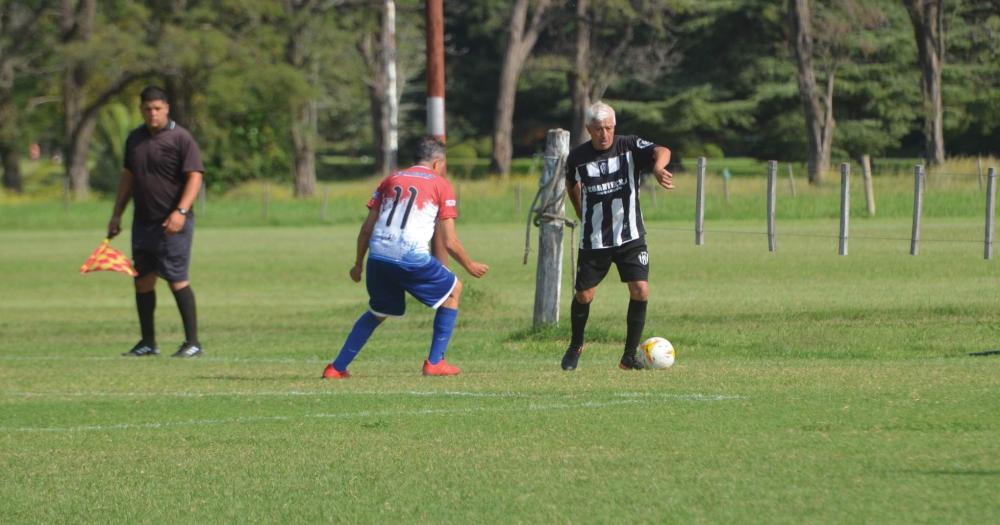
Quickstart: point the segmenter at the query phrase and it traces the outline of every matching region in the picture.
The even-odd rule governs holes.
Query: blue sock
[[[338,355],[332,364],[335,369],[342,372],[346,370],[348,366],[360,351],[368,339],[380,323],[379,318],[369,311],[367,311],[359,317]]]
[[[432,341],[428,361],[432,364],[436,364],[442,360],[449,343],[457,320],[458,310],[444,307],[439,307],[434,320],[434,328]]]

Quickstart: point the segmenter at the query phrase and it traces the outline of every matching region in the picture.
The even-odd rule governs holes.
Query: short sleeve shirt
[[[457,201],[451,186],[446,179],[437,175],[429,168],[422,166],[415,166],[394,173],[382,181],[367,204],[369,209],[379,208],[379,216],[369,243],[369,257],[404,264],[425,264],[431,256],[430,245],[438,221],[457,217]]]
[[[126,141],[124,167],[133,174],[133,195],[136,219],[146,221],[162,221],[176,208],[181,198],[189,172],[204,172],[200,149],[189,132],[171,120],[164,129],[154,134],[144,125],[132,131]]]
[[[640,174],[651,171],[653,165],[655,144],[633,135],[616,136],[611,146],[605,151],[597,151],[589,141],[574,148],[567,157],[565,173],[567,188],[581,182],[581,202],[582,222],[580,246],[581,251],[616,247],[643,238],[645,231],[639,202]]]

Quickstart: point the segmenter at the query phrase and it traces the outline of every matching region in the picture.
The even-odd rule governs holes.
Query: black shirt
[[[176,208],[182,195],[187,178],[186,174],[190,172],[204,172],[199,146],[188,131],[171,120],[165,128],[153,135],[144,124],[132,131],[126,141],[124,167],[133,174],[133,198],[135,205],[135,219],[145,221],[162,221]]]
[[[583,227],[581,233],[580,250],[586,250],[616,247],[644,237],[644,227],[639,201],[640,174],[652,170],[654,144],[633,135],[615,136],[611,146],[606,151],[596,151],[590,141],[573,148],[566,159],[566,183],[568,188],[581,182],[581,208]]]

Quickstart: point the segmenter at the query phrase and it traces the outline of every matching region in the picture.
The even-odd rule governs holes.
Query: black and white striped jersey
[[[581,201],[582,221],[580,250],[589,250],[616,247],[642,238],[645,232],[639,201],[640,173],[652,171],[654,144],[634,135],[616,136],[611,147],[604,151],[596,151],[589,141],[574,148],[566,158],[566,181],[568,189],[578,182],[581,186]]]

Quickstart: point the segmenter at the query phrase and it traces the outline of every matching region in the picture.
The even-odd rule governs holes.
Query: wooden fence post
[[[978,183],[980,191],[983,190],[983,176],[982,161],[981,157],[977,157],[977,169]]]
[[[985,260],[991,260],[994,234],[995,199],[996,187],[996,179],[997,177],[995,168],[991,167],[988,171],[987,190],[987,197],[984,256]]]
[[[787,165],[788,177],[789,175],[790,194],[792,198],[796,198],[796,189],[795,182],[793,174],[793,168],[790,162]]]
[[[706,166],[707,162],[705,157],[699,157],[697,163],[696,203],[695,234],[695,243],[698,247],[704,244],[704,210],[705,188],[705,180]]]
[[[775,229],[775,220],[777,161],[768,161],[767,199],[767,220],[768,242],[768,248],[770,252],[775,252],[776,248]]]
[[[327,212],[328,208],[330,188],[329,185],[324,185],[323,192],[323,196],[321,210],[321,221],[326,222],[328,217]]]
[[[199,202],[199,213],[204,214],[206,206],[207,194],[207,187],[203,178],[198,198]]]
[[[862,156],[862,169],[864,184],[866,204],[868,216],[874,216],[876,212],[876,207],[873,189],[873,184],[871,168],[870,156],[866,154]]]
[[[543,325],[553,325],[558,323],[561,284],[563,235],[565,207],[565,180],[561,168],[569,150],[570,132],[560,129],[555,129],[548,132],[543,169],[539,182],[540,190],[538,214],[539,236],[539,248],[536,272],[536,283],[533,324],[536,329]]]
[[[838,254],[842,256],[846,256],[848,252],[848,234],[849,220],[850,198],[849,187],[850,167],[850,163],[841,163],[841,191],[840,228]]]
[[[919,250],[920,229],[922,210],[922,202],[924,182],[924,167],[921,165],[916,165],[914,171],[914,199],[910,254],[917,255]]]

